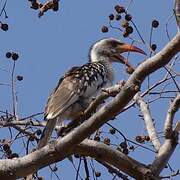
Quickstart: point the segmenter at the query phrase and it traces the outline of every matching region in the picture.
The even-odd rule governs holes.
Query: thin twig
[[[16,109],[16,105],[15,90],[14,78],[15,68],[16,63],[14,60],[11,74],[11,88],[12,98],[12,102],[13,114],[16,119],[16,114],[17,116],[16,112],[17,114]]]
[[[76,178],[74,179],[78,180],[80,168],[82,160],[80,156],[79,161],[79,162],[76,174]]]
[[[88,166],[86,157],[83,157],[84,165],[85,172],[86,174],[86,178],[84,179],[89,180],[90,176]]]

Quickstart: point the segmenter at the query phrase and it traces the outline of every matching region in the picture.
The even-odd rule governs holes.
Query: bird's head
[[[124,43],[117,39],[111,38],[106,38],[108,39],[103,39],[95,43],[92,47],[90,51],[90,61],[92,62],[96,62],[101,60],[106,59],[112,62],[117,62],[124,63],[126,59],[126,58],[121,55],[121,53],[128,52],[135,52],[140,53],[146,55],[146,53],[142,50],[139,48],[135,46]]]

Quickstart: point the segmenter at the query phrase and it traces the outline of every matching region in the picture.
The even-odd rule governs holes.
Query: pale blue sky
[[[101,26],[108,24],[108,15],[113,12],[113,6],[121,2],[125,7],[129,1],[107,0],[93,0],[89,1],[85,0],[62,0],[60,7],[60,11],[56,12],[49,11],[44,16],[39,19],[36,11],[29,8],[28,1],[9,0],[6,8],[7,14],[9,18],[5,20],[1,17],[2,22],[6,21],[9,25],[9,31],[5,32],[0,31],[0,64],[1,68],[11,71],[12,62],[5,58],[5,54],[8,50],[17,51],[20,57],[17,63],[16,74],[25,76],[23,82],[17,82],[18,102],[18,112],[20,117],[24,117],[38,112],[42,112],[48,96],[51,90],[56,84],[59,78],[66,70],[75,65],[80,65],[88,61],[88,51],[90,46],[96,41],[105,37],[114,37],[119,38],[126,42],[132,42],[127,39],[123,39],[121,34],[117,31],[113,30],[105,34],[101,33]],[[144,39],[148,44],[151,24],[151,20],[155,18],[160,21],[160,26],[154,31],[153,42],[157,43],[159,51],[168,41],[165,30],[165,26],[168,18],[172,15],[173,1],[168,0],[134,1],[128,10],[132,15]],[[133,139],[136,135],[143,132],[143,122],[136,118],[138,111],[133,108],[129,113],[125,113],[119,116],[119,121],[112,122],[129,137]],[[157,105],[152,106],[152,113],[158,125],[160,132],[165,116],[165,112],[168,107],[168,99],[163,105],[160,101]],[[9,87],[5,86],[0,86],[0,110],[6,110],[11,111],[11,92]],[[75,172],[69,162],[65,161],[60,163],[60,178],[64,180],[72,177]],[[136,159],[146,163],[153,158],[152,154],[140,149],[131,154]],[[126,76],[122,65],[115,65],[116,73],[116,80],[127,79],[127,74]],[[130,56],[131,62],[136,65],[144,59],[144,56],[136,54]],[[8,83],[10,79],[9,74],[0,69],[0,82]],[[177,29],[173,20],[168,25],[171,38],[175,34]],[[153,82],[158,78],[162,77],[161,73],[156,73],[151,80]],[[175,160],[171,166],[177,169],[180,168],[179,163]],[[140,44],[135,44],[138,46],[148,53],[147,47]],[[108,173],[104,173],[100,179],[105,180],[110,178],[105,176]],[[179,145],[172,160],[176,158],[179,150]],[[48,180],[50,178],[47,172],[44,171]],[[135,32],[132,37],[139,38]],[[3,1],[0,1],[0,7],[2,7]],[[69,173],[72,168],[72,174]]]

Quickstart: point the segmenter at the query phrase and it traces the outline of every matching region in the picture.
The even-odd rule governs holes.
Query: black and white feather
[[[120,48],[119,48],[123,43],[118,40],[109,38],[111,39],[104,39],[99,41],[94,44],[90,50],[90,54],[89,59],[90,62],[80,67],[74,67],[69,70],[59,81],[57,86],[50,95],[48,99],[47,104],[45,108],[45,118],[47,121],[47,125],[44,130],[43,134],[37,147],[40,148],[46,145],[51,135],[57,120],[61,122],[65,120],[75,120],[79,113],[85,110],[92,100],[92,98],[96,97],[102,88],[108,87],[112,85],[113,79],[113,75],[112,62],[117,60],[117,54],[121,53]]]

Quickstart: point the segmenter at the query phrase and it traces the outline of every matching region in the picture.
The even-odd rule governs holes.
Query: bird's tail
[[[52,133],[57,121],[57,118],[53,118],[55,119],[48,119],[47,122],[46,127],[44,129],[38,144],[38,147],[37,148],[39,149],[45,146],[48,142],[50,138]]]

